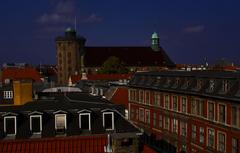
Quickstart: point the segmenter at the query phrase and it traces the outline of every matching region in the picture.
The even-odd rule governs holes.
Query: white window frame
[[[89,129],[87,130],[91,131],[91,114],[89,113],[79,113],[79,128],[82,129],[81,126],[82,128],[81,117],[81,116],[88,115],[89,125]]]
[[[206,134],[207,132],[207,136],[206,143],[207,141],[206,146],[211,148],[215,148],[215,137],[216,139],[215,129],[211,128],[207,128]],[[209,146],[209,130],[213,130],[213,146],[211,146],[213,147]]]
[[[215,121],[216,116],[215,111],[215,102],[213,101],[207,101],[207,119],[211,121]],[[210,116],[209,111],[209,103],[212,103],[213,105],[213,120],[210,119],[209,114]]]
[[[182,96],[180,99],[180,104],[181,112],[185,114],[189,113],[188,112],[188,105],[187,101],[188,103],[187,98],[186,96]],[[186,102],[185,100],[186,104],[185,102],[185,107],[186,109],[184,113],[183,111],[183,106],[182,108],[183,104],[183,98],[185,98]]]
[[[151,103],[151,98],[150,91],[145,91],[144,101],[145,99],[144,103],[147,105],[150,105]],[[148,99],[147,97],[148,94]],[[147,101],[148,101],[148,102],[147,103]]]
[[[114,112],[103,112],[103,126],[105,129],[106,130],[114,130],[115,129],[114,124]],[[111,114],[112,116],[112,128],[110,129],[106,129],[105,126],[105,115],[107,114]]]
[[[64,127],[65,125],[65,131],[67,128],[67,119],[66,114],[55,114],[55,130],[57,130],[57,126],[56,121],[57,116],[64,116],[65,123]]]
[[[221,153],[225,153],[226,151],[226,146],[227,148],[226,144],[227,136],[225,132],[219,131],[217,133],[217,149],[220,153],[222,151],[218,150],[220,149],[219,140],[219,134],[223,134],[224,136],[224,151]]]
[[[144,119],[145,123],[149,124],[150,126],[151,121],[150,110],[146,109],[145,110],[145,115]],[[147,111],[149,115],[149,122],[147,122]]]
[[[14,126],[15,130],[14,134],[7,134],[7,136],[16,136],[17,130],[17,121],[16,116],[5,116],[4,119],[4,132],[5,134],[7,130],[6,127],[6,119],[14,119],[15,123],[14,122],[15,126],[14,124],[15,128]]]
[[[4,99],[13,99],[13,91],[4,91],[4,97],[3,95]]]
[[[219,103],[217,104],[218,108],[217,106],[218,112],[217,117],[218,119],[216,120],[220,123],[225,124],[227,123],[227,105],[223,103]],[[223,105],[225,107],[224,109],[225,119],[224,117],[224,122],[221,122],[220,119],[220,105]]]
[[[176,95],[172,95],[172,101],[171,99],[172,105],[172,110],[178,112],[179,105],[178,102],[178,96]],[[174,110],[174,96],[176,99],[176,110]]]
[[[40,118],[40,132],[31,132],[34,134],[41,134],[42,132],[42,115],[31,115],[30,118],[30,131],[32,131],[32,118]]]
[[[144,122],[145,120],[145,113],[143,108],[139,108],[139,121],[140,121]],[[143,112],[143,116],[141,116],[141,112]],[[144,118],[141,118],[142,117]]]

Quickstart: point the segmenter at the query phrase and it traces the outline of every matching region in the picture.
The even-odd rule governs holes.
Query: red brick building
[[[130,120],[140,127],[144,129],[146,133],[156,140],[158,147],[169,152],[178,152],[183,151],[195,153],[204,152],[215,152],[238,153],[240,152],[240,81],[240,73],[236,72],[193,71],[192,72],[180,71],[166,71],[153,73],[149,72],[143,73],[137,73],[130,82],[129,87],[129,104]]]

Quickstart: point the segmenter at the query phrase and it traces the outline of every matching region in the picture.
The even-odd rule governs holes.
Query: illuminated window
[[[12,99],[13,97],[13,91],[5,91],[2,93],[4,93],[3,97],[4,95],[4,99]]]
[[[65,133],[66,127],[67,129],[67,125],[66,122],[67,124],[66,119],[66,114],[55,114],[55,128],[56,132],[60,134]]]

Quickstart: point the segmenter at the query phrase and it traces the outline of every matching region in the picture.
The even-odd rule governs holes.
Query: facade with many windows
[[[198,71],[194,72],[172,71],[165,71],[161,72],[147,72],[137,73],[129,83],[129,104],[130,120],[143,129],[144,129],[147,134],[150,135],[160,142],[164,141],[171,145],[171,147],[159,144],[159,147],[162,147],[169,152],[178,152],[182,151],[191,152],[204,152],[239,153],[240,143],[240,73],[234,72],[228,72]]]

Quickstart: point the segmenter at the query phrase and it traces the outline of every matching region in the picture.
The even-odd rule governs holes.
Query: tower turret
[[[159,51],[159,38],[156,32],[155,31],[152,35],[151,40],[151,48],[155,51]]]

